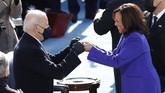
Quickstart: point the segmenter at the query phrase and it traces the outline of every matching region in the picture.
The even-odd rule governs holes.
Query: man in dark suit
[[[103,35],[109,32],[110,31],[112,39],[112,49],[116,48],[117,45],[119,41],[120,35],[118,30],[112,17],[113,10],[120,6],[121,5],[125,3],[134,3],[138,5],[142,10],[145,10],[144,5],[144,1],[146,0],[110,0],[107,5],[106,9],[102,11],[98,11],[98,13],[97,13],[93,22],[94,27],[94,31],[99,35]],[[121,93],[120,73],[118,69],[115,68],[114,71],[115,79],[116,93]]]
[[[42,46],[41,41],[47,38],[50,32],[50,27],[48,26],[48,22],[47,17],[45,13],[39,10],[30,10],[26,16],[24,21],[24,25],[23,28],[25,33],[24,33],[19,42],[16,46],[14,52],[14,63],[13,61],[15,79],[16,83],[16,88],[21,88],[24,92],[25,93],[53,93],[53,79],[62,79],[65,77],[78,66],[81,62],[79,58],[78,59],[78,55],[84,51],[84,49],[83,45],[79,42],[72,44],[63,51],[62,51],[58,54],[52,55],[48,54]]]
[[[165,40],[164,42],[165,38],[165,0],[147,0],[150,1],[150,2],[146,4],[146,9],[150,12],[152,13],[150,14],[149,15],[147,21],[148,26],[150,31],[150,36],[148,40],[151,50],[152,60],[155,67],[157,71],[160,78],[161,83],[161,87],[162,93],[165,92],[165,68],[164,70],[165,66]],[[156,22],[154,22],[154,17],[157,17]]]

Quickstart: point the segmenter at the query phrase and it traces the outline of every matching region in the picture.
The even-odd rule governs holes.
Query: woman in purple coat
[[[160,88],[160,81],[157,73],[152,63],[150,52],[150,49],[147,41],[146,38],[149,34],[146,27],[144,18],[143,14],[138,6],[134,4],[130,3],[127,3],[122,5],[113,12],[113,18],[118,29],[120,34],[122,34],[119,42],[116,48],[111,52],[106,51],[88,42],[83,42],[85,49],[85,51],[89,51],[88,59],[97,63],[98,63],[116,68],[119,68],[121,76],[121,93],[161,93]]]

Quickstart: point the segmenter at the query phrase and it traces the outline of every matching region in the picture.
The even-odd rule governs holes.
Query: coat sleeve
[[[25,50],[26,53],[20,55],[20,58],[24,58],[21,60],[24,60],[25,63],[23,64],[26,69],[27,67],[30,71],[34,71],[33,72],[48,78],[55,79],[63,79],[65,77],[75,69],[81,62],[77,55],[72,52],[69,52],[62,61],[58,64],[53,64],[56,63],[56,62],[51,61],[44,52],[39,49],[35,49],[35,51],[33,50]],[[33,51],[29,53],[28,53],[29,51]],[[25,56],[27,57],[24,57]]]
[[[110,28],[111,30],[114,26],[114,22],[111,15],[112,13],[113,12],[109,9],[106,9],[103,13],[101,17],[102,18],[99,18],[95,19],[93,23],[94,27],[94,30],[97,34],[102,35],[106,34],[109,30],[110,32]]]
[[[102,35],[103,35],[110,31],[114,29],[115,25],[114,26],[114,21],[112,17],[112,14],[115,8],[116,9],[121,3],[121,1],[115,0],[117,1],[112,0],[112,2],[110,1],[107,5],[107,7],[100,18],[95,19],[93,23],[94,25],[94,29],[97,34]]]
[[[18,5],[15,5],[14,0],[10,0],[13,1],[11,3],[10,10],[11,8],[10,16],[14,18],[17,18],[21,16],[22,10],[22,4],[21,0],[19,0],[19,1]]]
[[[113,67],[118,68],[130,62],[132,62],[132,60],[136,60],[136,58],[146,51],[149,51],[149,48],[148,50],[144,50],[142,44],[142,40],[135,36],[132,36],[128,38],[123,45],[120,50],[120,52],[118,48],[114,51],[116,51],[116,54],[113,50],[113,52],[108,52],[104,50],[99,48],[93,47],[89,53],[88,58],[88,59],[97,63],[98,63],[109,66]]]
[[[71,48],[67,47],[65,49],[56,54],[52,55],[49,54],[49,56],[51,59],[55,64],[60,64],[58,63],[62,62],[63,59],[69,54],[70,50],[70,49]]]

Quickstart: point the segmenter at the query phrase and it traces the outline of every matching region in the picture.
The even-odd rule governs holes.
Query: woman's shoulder
[[[132,32],[124,37],[128,38],[126,39],[133,39],[131,40],[135,39],[133,40],[137,39],[135,40],[140,40],[145,38],[145,35],[140,33],[140,32],[135,31],[133,32]]]
[[[132,36],[143,36],[145,34],[143,34],[138,31],[134,31],[129,34]]]

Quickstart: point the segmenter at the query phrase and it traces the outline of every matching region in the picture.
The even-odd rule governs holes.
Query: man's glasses
[[[38,26],[42,28],[42,29],[46,29],[44,27],[38,24],[35,24]]]

